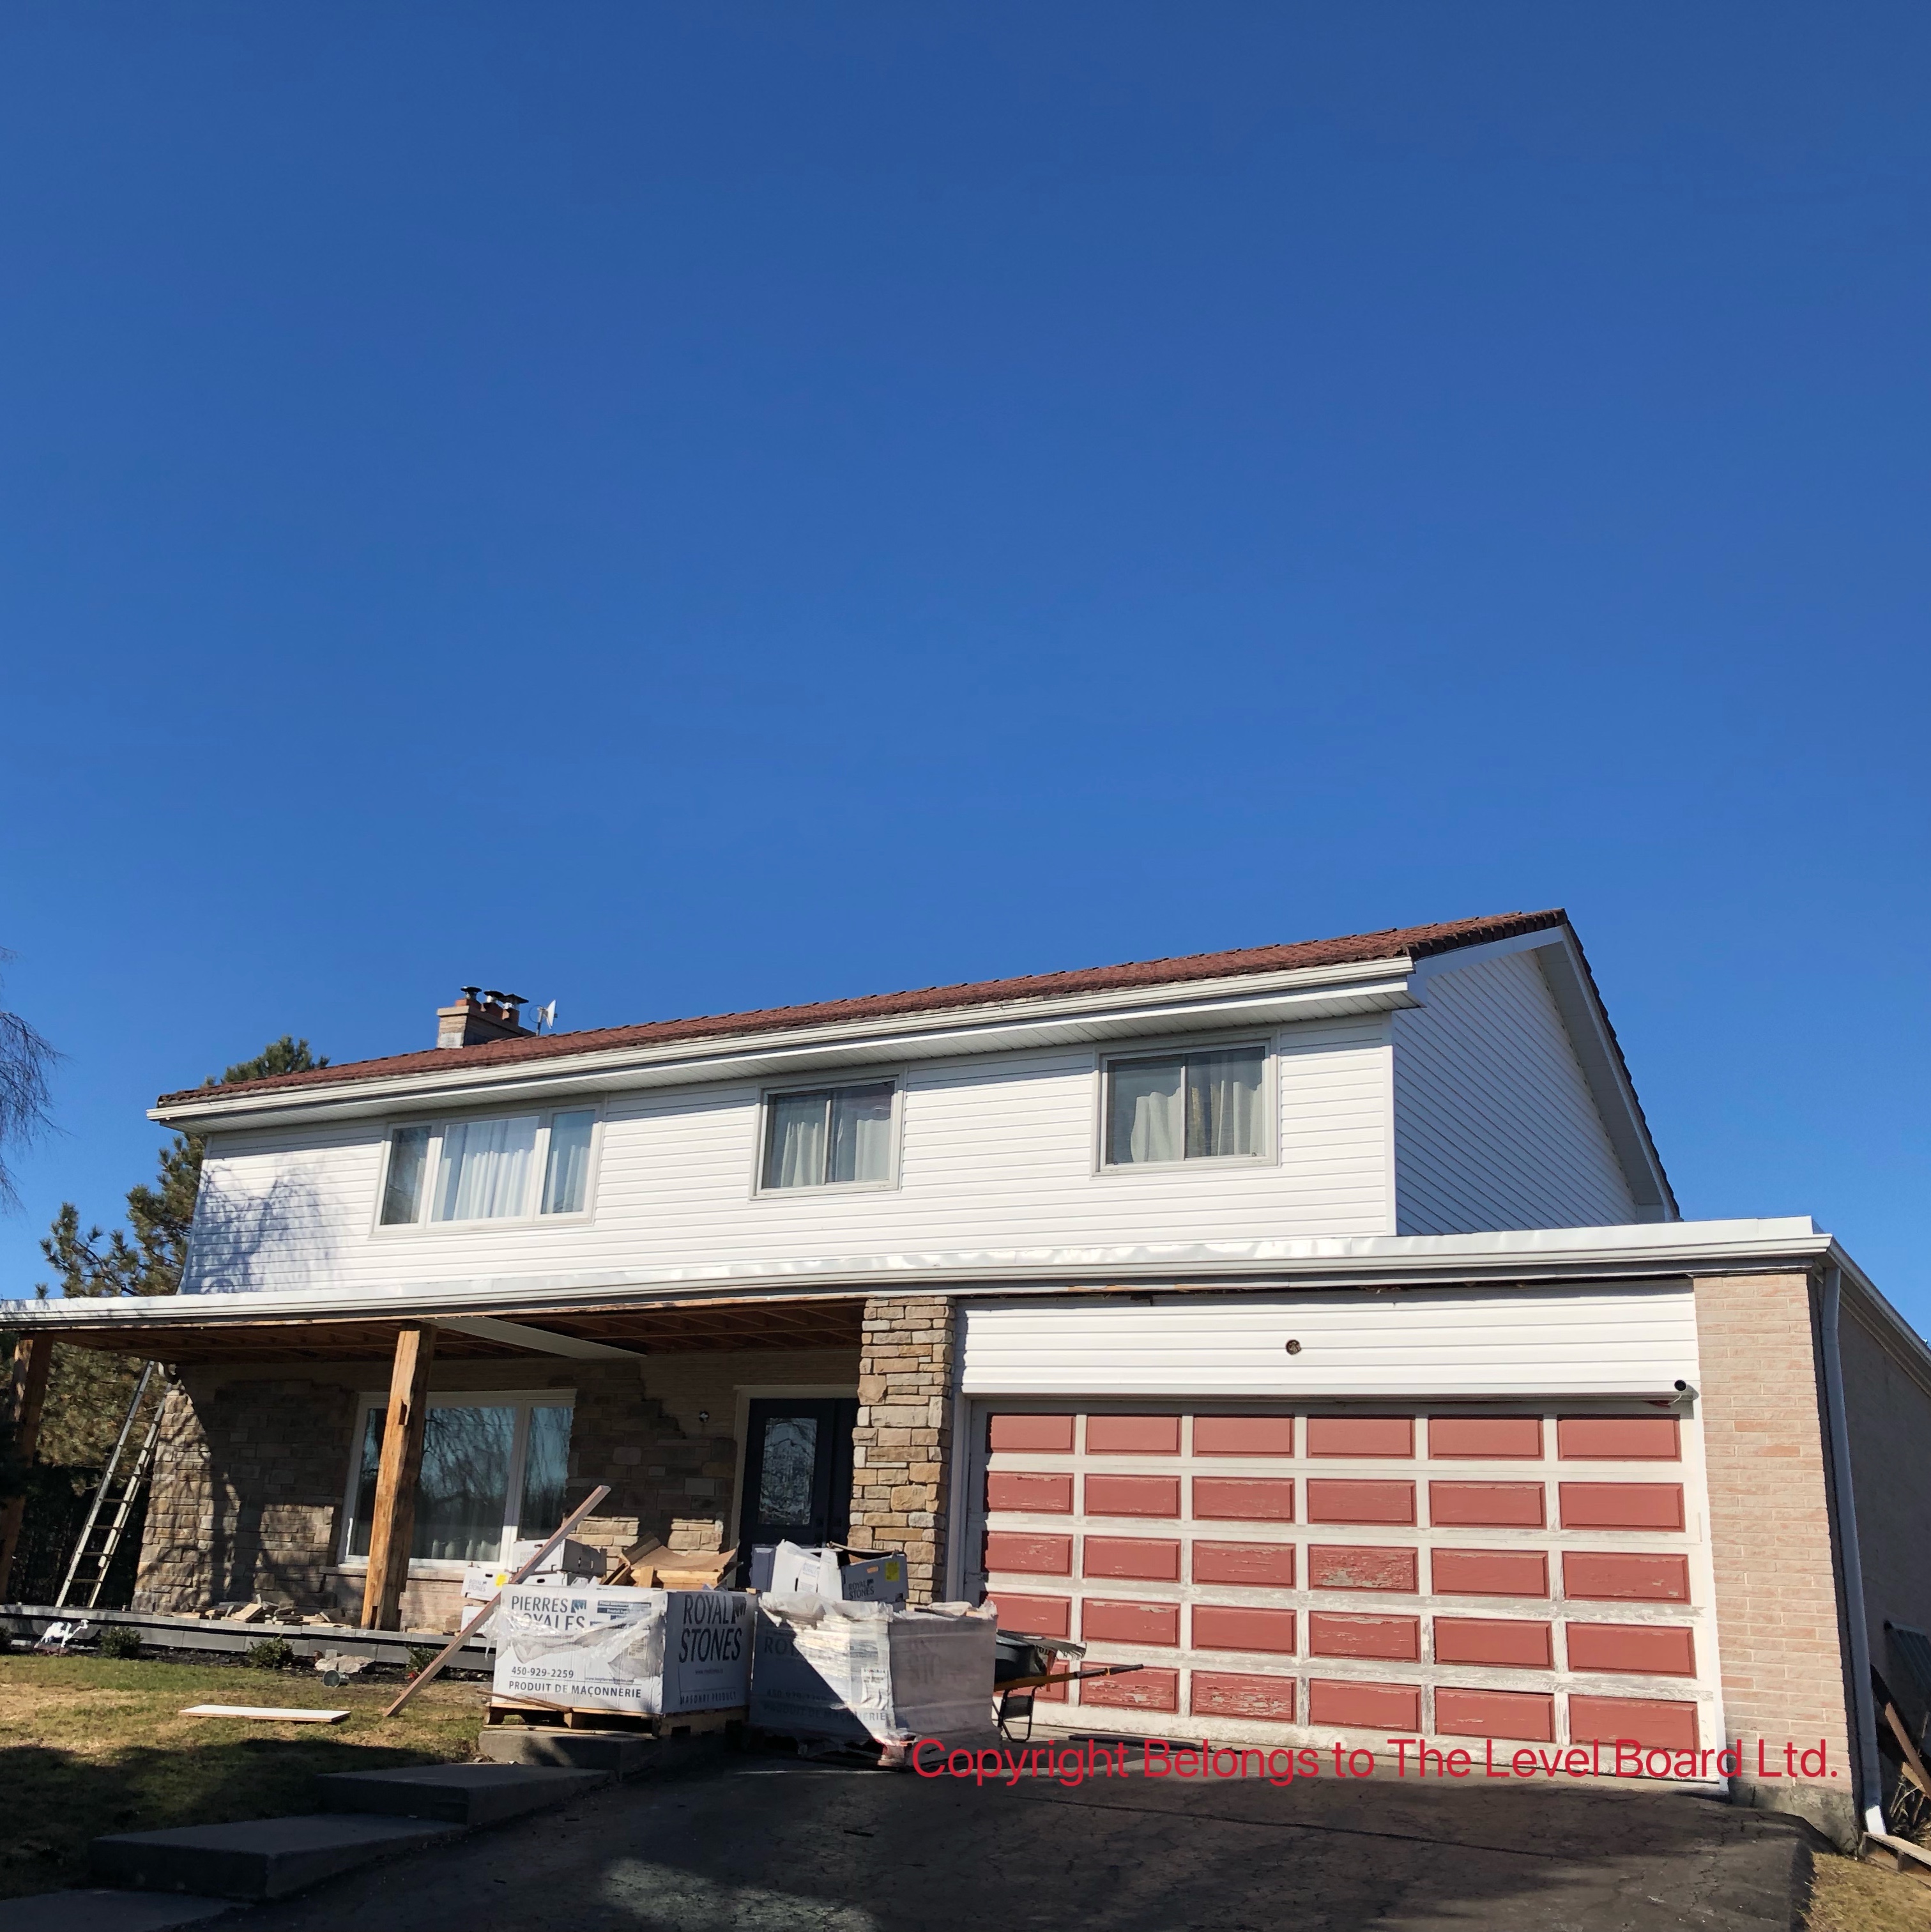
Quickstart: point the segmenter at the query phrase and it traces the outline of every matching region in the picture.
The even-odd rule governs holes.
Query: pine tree
[[[64,1298],[161,1296],[178,1292],[198,1190],[205,1143],[198,1136],[177,1135],[160,1150],[155,1184],[137,1184],[127,1193],[126,1229],[82,1228],[76,1204],[64,1202],[41,1246]],[[139,1364],[124,1355],[63,1345],[54,1351],[37,1459],[44,1463],[97,1468],[109,1454],[139,1376]],[[227,1067],[218,1082],[211,1076],[201,1084],[205,1088],[327,1066],[328,1060],[311,1054],[308,1042],[284,1035],[253,1058]],[[44,1282],[34,1291],[43,1299],[51,1292]]]

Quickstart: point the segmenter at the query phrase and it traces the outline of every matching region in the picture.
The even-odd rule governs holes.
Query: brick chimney
[[[533,1036],[531,1030],[521,1025],[520,1010],[525,996],[469,986],[461,988],[462,998],[454,1005],[436,1010],[438,1048],[461,1047],[502,1040]]]

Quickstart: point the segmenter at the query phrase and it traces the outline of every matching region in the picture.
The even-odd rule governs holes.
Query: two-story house
[[[9,1305],[0,1322],[169,1363],[173,1379],[141,1564],[139,1604],[176,1611],[256,1596],[421,1629],[450,1623],[463,1566],[548,1528],[596,1482],[612,1489],[592,1539],[832,1540],[907,1552],[916,1598],[995,1598],[1007,1626],[1079,1638],[1096,1658],[1144,1665],[1042,1712],[1087,1730],[1379,1747],[1404,1735],[1483,1750],[1633,1739],[1717,1779],[1726,1741],[1745,1741],[1738,1791],[1803,1808],[1843,1836],[1879,1790],[1869,1672],[1896,1626],[1931,1618],[1931,1556],[1896,1486],[1931,1444],[1931,1354],[1834,1242],[1805,1220],[1682,1221],[1593,978],[1565,915],[1557,910],[764,1011],[537,1037],[507,1004],[465,993],[428,1050],[163,1097],[152,1118],[208,1141],[184,1292],[170,1303]],[[1827,1769],[1786,1779],[1783,1745],[1823,1741]]]

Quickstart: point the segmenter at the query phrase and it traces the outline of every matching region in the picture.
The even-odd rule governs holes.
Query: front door
[[[853,1436],[858,1406],[856,1399],[759,1400],[751,1402],[739,1516],[741,1555],[748,1561],[751,1546],[785,1540],[808,1546],[842,1541],[848,1532],[853,1466]]]

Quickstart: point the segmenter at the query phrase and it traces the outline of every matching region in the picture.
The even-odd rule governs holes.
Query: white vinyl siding
[[[217,1135],[210,1143],[187,1274],[193,1289],[357,1287],[501,1276],[577,1280],[600,1270],[916,1258],[1086,1246],[1097,1252],[1177,1243],[1381,1234],[1391,1232],[1386,1018],[1311,1021],[1273,1036],[1275,1162],[1193,1161],[1120,1178],[1096,1171],[1099,1054],[1078,1047],[916,1063],[902,1074],[898,1186],[885,1189],[798,1188],[751,1197],[760,1154],[762,1089],[751,1082],[613,1092],[603,1106],[593,1220],[547,1226],[543,1218],[376,1228],[386,1125],[354,1122]]]
[[[1640,1217],[1535,952],[1524,950],[1437,974],[1424,982],[1424,1006],[1393,1015],[1397,1233],[1431,1235],[1510,1229],[1623,1225]]]
[[[1436,1288],[1233,1297],[1173,1296],[1150,1303],[1104,1303],[1056,1295],[964,1308],[961,1387],[966,1394],[1018,1395],[1308,1397],[1673,1394],[1675,1381],[1696,1381],[1697,1348],[1693,1292],[1684,1288]]]

